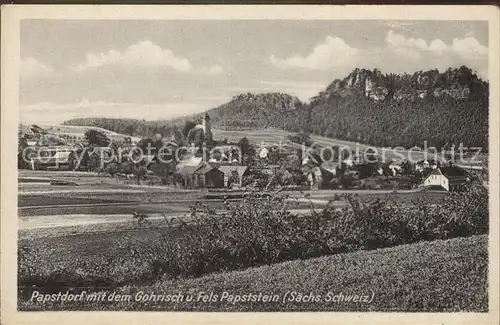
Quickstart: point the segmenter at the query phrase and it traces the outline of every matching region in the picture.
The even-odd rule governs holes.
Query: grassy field
[[[487,277],[487,235],[441,241],[425,242],[372,251],[364,251],[306,260],[299,260],[234,272],[213,274],[198,278],[159,281],[151,285],[126,286],[117,288],[113,291],[131,301],[110,302],[106,299],[98,302],[41,302],[30,301],[29,296],[19,298],[19,310],[147,310],[170,311],[371,311],[426,312],[484,312],[488,310]],[[182,294],[184,300],[179,302],[155,301],[135,301],[141,292],[145,294],[168,295]],[[277,301],[235,301],[237,296],[260,293],[278,297]],[[214,302],[204,302],[201,297],[218,295]],[[359,295],[361,301],[352,301],[354,295]],[[188,296],[194,297],[192,302],[185,301]],[[345,300],[339,303],[341,293]],[[114,292],[108,290],[108,298]]]
[[[30,249],[43,248],[39,252],[39,256],[45,263],[52,264],[57,264],[73,257],[79,257],[84,256],[86,260],[91,261],[112,259],[114,257],[125,257],[129,255],[129,249],[122,244],[127,241],[128,237],[153,245],[156,239],[165,235],[175,234],[175,229],[171,228],[151,229],[149,227],[139,228],[135,220],[120,226],[112,225],[115,229],[113,230],[107,229],[106,233],[96,232],[90,228],[88,232],[82,231],[83,227],[75,228],[79,233],[68,235],[61,235],[59,232],[58,236],[32,239],[27,231],[20,238],[18,246],[30,247]],[[44,266],[40,264],[40,269]]]
[[[286,137],[292,133],[282,130],[277,129],[255,130],[235,131],[216,129],[212,130],[214,138],[218,139],[222,139],[226,138],[230,142],[238,142],[242,137],[247,137],[250,142],[255,144],[259,144],[264,141],[266,144],[279,143],[280,141],[287,142]]]
[[[73,175],[73,179],[77,182],[78,186],[44,185],[37,183],[22,183],[18,197],[19,217],[55,215],[87,214],[91,215],[110,214],[131,214],[135,212],[151,214],[159,213],[188,212],[191,205],[195,203],[205,203],[217,209],[223,208],[222,199],[237,200],[242,198],[243,192],[206,193],[199,190],[188,190],[143,186],[138,186],[119,184],[108,184],[90,185],[84,180],[89,179],[110,181],[110,177],[82,176],[83,177]],[[422,199],[432,203],[439,203],[449,193],[407,192],[393,193],[389,191],[362,191],[354,190],[350,191],[323,190],[306,192],[292,191],[286,193],[293,199],[299,199],[298,203],[291,203],[291,209],[298,209],[309,208],[311,203],[316,207],[320,207],[333,200],[337,206],[345,206],[346,202],[343,195],[348,194],[357,195],[365,201],[372,201],[378,199],[389,200],[399,203],[407,203],[413,200]],[[61,176],[56,172],[36,172],[24,171],[23,174],[32,177],[38,176],[64,178],[71,179],[69,175]],[[304,196],[309,194],[310,203]]]
[[[147,187],[140,187],[128,185],[106,184],[94,186],[83,183],[77,186],[59,186],[47,185],[42,187],[38,184],[25,184],[18,194],[18,213],[21,217],[45,215],[86,214],[92,215],[107,214],[119,214],[136,212],[143,213],[168,213],[178,211],[189,211],[189,206],[203,196],[200,191],[193,191],[181,190],[175,191],[169,188]]]
[[[396,202],[409,202],[413,200],[424,200],[428,202],[435,203],[441,202],[443,198],[449,196],[449,192],[443,191],[403,191],[395,192],[391,191],[375,190],[318,190],[314,191],[284,191],[292,198],[304,198],[307,194],[311,200],[343,200],[345,195],[353,195],[367,201],[375,200],[377,199],[390,200]],[[205,198],[240,198],[244,195],[244,191],[237,191],[235,192],[226,192],[218,193],[214,192],[204,195]]]
[[[73,191],[46,193],[32,193],[29,195],[19,195],[18,205],[21,207],[30,206],[40,206],[57,204],[62,205],[72,204],[111,203],[118,203],[120,202],[133,204],[158,203],[185,202],[194,203],[203,196],[200,192],[187,193],[163,192],[152,192],[142,191],[132,192],[122,191],[113,192],[104,190],[93,192],[78,192],[78,190]]]
[[[127,197],[131,202],[127,207],[121,203],[115,206],[91,206],[97,215],[109,208],[116,213],[118,207],[127,222],[116,229],[99,227],[98,232],[79,233],[77,228],[49,237],[40,236],[34,231],[20,232],[19,248],[18,277],[21,300],[26,302],[34,290],[40,290],[48,294],[67,291],[114,289],[127,290],[156,283],[168,283],[173,286],[194,281],[194,277],[209,277],[218,272],[242,271],[249,268],[272,264],[276,267],[285,261],[296,261],[322,256],[333,265],[342,263],[336,258],[347,252],[373,250],[424,241],[487,234],[487,192],[479,186],[466,193],[449,194],[440,205],[431,204],[427,201],[393,205],[384,200],[376,201],[378,193],[369,193],[374,202],[363,204],[364,197],[345,197],[353,209],[328,208],[304,218],[291,214],[288,193],[276,191],[264,198],[253,192],[237,203],[225,205],[225,214],[217,214],[215,209],[187,210],[196,199],[191,192],[179,193],[146,190],[132,193],[108,192],[79,192],[82,188],[67,192],[59,192],[61,202],[72,203],[68,199],[78,197],[98,200]],[[481,252],[475,251],[469,256],[459,255],[472,252],[468,247],[446,251],[437,247],[435,256],[428,255],[416,260],[416,269],[426,272],[427,265],[438,266],[444,260],[441,271],[452,272],[454,267],[464,268],[462,262],[470,264],[469,257],[482,258]],[[134,218],[127,218],[126,209],[139,209],[158,214],[159,207],[193,214],[189,225],[167,222],[171,227],[160,227],[156,224],[136,224],[137,229],[131,229]],[[315,309],[328,310],[333,302],[322,300],[336,285],[326,278],[327,288],[310,282],[316,301],[312,306],[302,302],[283,300],[287,310]],[[444,296],[440,304],[414,305],[412,301],[405,310],[435,308],[476,308],[476,304],[461,306],[467,302],[463,297]],[[399,279],[389,300],[395,300],[398,304],[381,305],[369,310],[388,310],[393,306],[403,306],[398,299],[404,290],[416,291],[417,284]],[[288,295],[286,288],[294,288],[295,283],[280,285],[288,271],[277,268],[274,288],[270,282],[264,287],[279,291],[276,295]],[[54,208],[37,206],[47,194],[39,195],[19,195],[38,212]],[[387,276],[376,273],[384,266],[376,264],[368,275],[357,274],[366,283],[374,283]],[[384,272],[389,273],[392,259],[396,259],[396,265],[404,265],[404,261],[413,259],[413,254],[404,251],[385,260],[388,267]],[[383,281],[369,291],[372,297],[396,283]],[[252,309],[269,310],[269,304],[252,302]],[[184,308],[205,309],[212,304],[186,304]],[[352,280],[337,269],[347,288],[356,289],[349,286]],[[320,191],[314,194],[325,199],[336,192]],[[412,268],[399,271],[397,267],[395,273],[417,274]],[[449,256],[458,261],[458,265],[447,265]],[[370,259],[385,261],[384,256],[370,255]],[[240,310],[231,304],[217,309]],[[50,214],[37,217],[50,223]],[[241,294],[247,289],[254,291],[261,287],[242,287]],[[80,206],[62,208],[75,213]],[[36,222],[36,216],[32,216],[22,222]],[[144,309],[129,303],[127,309]],[[425,244],[417,249],[414,253],[425,251]],[[272,279],[272,274],[259,274],[259,276]],[[431,277],[438,276],[432,268]],[[365,293],[345,293],[369,296]],[[355,265],[366,263],[354,260]],[[452,274],[453,279],[464,280]],[[86,308],[78,304],[73,308]],[[201,286],[195,282],[198,291]],[[314,269],[322,269],[317,264]],[[303,274],[305,280],[310,276]]]
[[[301,148],[301,144],[292,144],[286,137],[294,134],[283,130],[275,129],[271,129],[254,130],[232,131],[216,129],[213,130],[214,138],[221,139],[227,138],[230,142],[238,142],[242,137],[247,137],[250,142],[256,144],[260,144],[263,142],[267,145],[280,143],[290,145],[297,148]],[[314,144],[322,147],[343,146],[347,147],[355,151],[359,150],[360,153],[369,148],[376,149],[379,154],[388,160],[401,158],[403,156],[406,160],[410,157],[415,161],[432,158],[432,154],[427,154],[423,151],[412,150],[410,154],[408,150],[391,150],[383,151],[381,147],[373,146],[366,144],[343,140],[329,138],[315,135],[310,136]],[[481,152],[477,157],[463,156],[461,161],[455,161],[459,165],[480,165],[487,160],[487,155]],[[424,143],[415,143],[414,145],[423,149],[425,148]],[[459,159],[458,152],[458,148],[457,151],[455,159]]]
[[[291,142],[286,137],[295,134],[284,130],[269,128],[268,129],[256,130],[248,130],[238,131],[215,129],[212,130],[215,138],[220,139],[226,138],[231,142],[237,142],[246,136],[250,142],[256,144],[260,144],[263,142],[266,144],[272,144],[282,142],[283,144]],[[318,144],[323,146],[346,145],[354,147],[357,145],[364,148],[366,145],[357,144],[354,142],[323,137],[321,136],[311,135],[311,139]]]

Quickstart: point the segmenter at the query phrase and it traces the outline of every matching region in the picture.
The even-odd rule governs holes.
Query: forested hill
[[[167,136],[172,135],[177,132],[182,128],[180,119],[176,124],[169,120],[148,121],[144,120],[134,119],[110,118],[97,118],[89,117],[87,118],[77,118],[68,120],[62,123],[63,125],[84,126],[88,126],[99,127],[119,133],[133,136],[150,137],[157,133],[160,133]]]
[[[357,69],[343,79],[335,80],[316,96],[312,98],[309,104],[301,103],[297,98],[284,94],[244,94],[234,98],[228,103],[211,110],[209,114],[214,116],[214,125],[219,128],[234,129],[276,127],[295,132],[306,132],[339,139],[356,141],[379,146],[402,146],[408,148],[415,146],[423,147],[426,140],[428,145],[440,148],[452,145],[482,146],[487,150],[488,142],[488,83],[478,78],[476,74],[465,66],[457,69],[449,69],[441,73],[437,70],[422,71],[411,74],[384,74],[378,70]]]
[[[357,141],[378,146],[402,146],[406,147],[423,146],[424,140],[431,146],[441,148],[447,144],[488,147],[488,83],[480,79],[468,68],[462,67],[457,69],[449,69],[441,73],[436,70],[422,71],[411,74],[384,74],[377,70],[356,69],[344,79],[335,80],[307,104],[288,94],[278,93],[252,94],[248,93],[233,97],[231,101],[208,111],[215,128],[239,130],[272,127],[282,128],[292,132],[307,132],[334,138]],[[187,119],[200,120],[203,114],[176,120],[150,122],[134,120],[90,119],[70,120],[65,124],[100,126],[120,133],[147,135],[158,131],[165,134],[178,131]]]
[[[236,130],[270,127],[278,127],[285,128],[286,117],[294,110],[304,110],[304,105],[297,97],[282,93],[271,93],[259,94],[245,93],[233,97],[231,101],[218,107],[208,110],[212,123],[213,127],[225,129],[238,129]],[[116,132],[130,135],[147,136],[151,136],[156,133],[161,133],[165,136],[170,136],[175,132],[182,129],[187,121],[192,121],[197,124],[202,122],[205,112],[193,115],[169,120],[149,121],[133,119],[98,118],[79,118],[68,120],[63,123],[67,125],[90,126],[102,127]]]
[[[214,127],[224,129],[250,129],[272,127],[286,128],[288,117],[293,116],[305,108],[305,104],[300,101],[297,97],[282,93],[265,93],[259,94],[245,93],[234,97],[229,102],[211,110],[208,112],[211,118]]]
[[[433,146],[441,148],[447,144],[470,146],[482,146],[486,149],[488,145],[488,83],[479,79],[469,68],[462,67],[458,69],[449,69],[442,74],[435,70],[402,75],[384,74],[377,70],[356,70],[343,80],[335,80],[322,92],[312,99],[304,115],[308,122],[304,130],[330,137],[359,141],[370,144],[386,146],[422,147],[424,141]]]

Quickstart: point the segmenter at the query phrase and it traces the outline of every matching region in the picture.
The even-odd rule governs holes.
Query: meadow
[[[18,277],[20,305],[31,307],[25,303],[33,289],[48,293],[70,290],[77,292],[83,288],[90,290],[147,287],[159,282],[184,279],[188,281],[213,274],[233,272],[266,265],[274,265],[295,260],[308,260],[324,256],[333,256],[361,251],[370,251],[403,245],[462,237],[485,235],[488,231],[488,206],[486,190],[480,186],[465,193],[456,193],[444,199],[441,205],[430,204],[420,200],[404,205],[380,199],[367,203],[350,196],[344,198],[351,204],[349,209],[333,209],[327,205],[321,211],[311,210],[310,216],[302,217],[290,213],[286,193],[276,191],[264,197],[259,193],[251,193],[239,202],[227,202],[225,213],[218,213],[210,206],[192,206],[189,223],[175,219],[165,221],[169,226],[159,227],[142,220],[135,231],[130,230],[96,234],[25,239],[19,241],[19,270]],[[397,290],[406,290],[402,283],[397,283]],[[441,306],[430,297],[429,305]],[[470,304],[467,308],[477,308],[475,302]],[[443,254],[441,258],[446,262],[449,255]],[[429,266],[434,270],[438,266],[435,262]],[[465,262],[461,267],[473,267]]]
[[[96,288],[95,292],[107,292],[131,297],[132,302],[87,301],[83,302],[58,302],[39,303],[25,299],[19,299],[19,309],[24,310],[109,310],[132,311],[244,311],[326,311],[429,312],[486,312],[488,308],[488,256],[487,252],[488,240],[486,235],[440,241],[426,242],[371,251],[362,251],[304,260],[299,260],[252,268],[241,271],[217,273],[196,278],[160,279],[151,284],[125,285],[105,291]],[[234,296],[261,293],[279,296],[280,302],[237,302],[228,299],[206,302],[197,298],[212,294],[221,297],[226,292]],[[192,302],[134,301],[148,295],[175,295],[179,293],[185,297],[189,295],[194,297]],[[370,302],[337,301],[340,294],[347,296],[357,295],[370,297]],[[319,296],[319,300],[298,300],[299,294],[304,297]],[[296,292],[294,296],[284,297],[288,292]]]

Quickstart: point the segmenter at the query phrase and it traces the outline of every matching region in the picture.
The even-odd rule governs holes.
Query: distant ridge
[[[469,68],[463,66],[455,69],[450,68],[443,72],[437,70],[421,71],[410,74],[385,74],[378,70],[356,69],[344,78],[334,80],[322,92],[311,98],[310,103],[303,103],[297,97],[284,93],[241,94],[232,98],[229,102],[209,110],[214,127],[227,130],[260,129],[270,127],[279,128],[292,132],[307,132],[344,140],[356,141],[379,146],[404,147],[423,146],[424,140],[431,146],[441,148],[452,145],[481,146],[486,150],[488,146],[488,83],[480,78]],[[186,120],[201,119],[201,114],[165,121],[148,122],[137,120],[115,119],[78,119],[66,121],[68,125],[92,125],[102,127],[120,133],[151,136],[154,132],[176,133]]]

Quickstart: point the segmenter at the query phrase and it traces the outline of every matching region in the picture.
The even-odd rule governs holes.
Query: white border
[[[247,5],[198,5],[194,6],[110,5],[3,5],[2,11],[1,130],[1,253],[1,294],[2,320],[4,324],[109,323],[132,324],[158,323],[195,324],[218,323],[222,324],[253,323],[321,324],[325,323],[410,324],[435,323],[444,324],[499,324],[498,248],[499,174],[499,80],[499,8],[492,6],[394,6],[275,5],[271,6]],[[490,280],[489,296],[490,312],[485,314],[375,313],[206,313],[110,312],[17,312],[16,287],[17,271],[16,267],[17,245],[17,169],[15,157],[17,150],[17,134],[19,98],[20,23],[21,19],[45,19],[162,20],[166,19],[177,20],[199,19],[210,20],[312,19],[317,20],[478,20],[489,22],[490,137],[490,262],[489,266]]]

